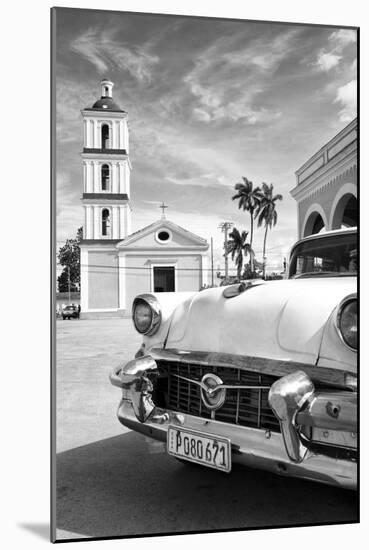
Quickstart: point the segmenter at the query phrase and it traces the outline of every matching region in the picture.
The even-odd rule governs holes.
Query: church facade
[[[158,221],[133,233],[131,232],[130,175],[132,169],[129,154],[129,134],[126,113],[113,100],[113,83],[105,78],[101,83],[101,97],[91,107],[82,110],[84,130],[84,147],[81,155],[83,164],[83,188],[82,203],[84,211],[83,238],[80,244],[81,254],[81,317],[129,316],[133,299],[138,293],[153,292],[197,291],[207,282],[209,245],[206,240],[184,229],[166,218],[164,212]]]
[[[357,119],[355,119],[320,149],[296,171],[296,186],[291,192],[292,197],[297,201],[298,219],[298,239],[325,230],[332,230],[350,226],[356,226],[358,219],[357,192]]]

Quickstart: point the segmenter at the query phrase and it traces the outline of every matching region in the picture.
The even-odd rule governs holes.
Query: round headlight
[[[161,313],[160,306],[156,298],[151,295],[140,295],[134,299],[132,310],[132,317],[135,328],[140,334],[151,335],[155,333],[159,327],[161,322]]]
[[[152,311],[149,305],[146,302],[140,301],[135,305],[133,313],[133,319],[136,330],[144,335],[149,329],[151,324],[152,318]]]
[[[337,322],[338,329],[345,343],[351,348],[355,350],[357,349],[357,299],[345,302],[341,307],[338,313]]]

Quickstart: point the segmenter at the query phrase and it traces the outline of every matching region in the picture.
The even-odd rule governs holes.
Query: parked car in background
[[[352,489],[356,487],[357,449],[357,241],[356,228],[309,236],[296,243],[290,253],[287,279],[271,281],[257,280],[190,293],[139,294],[134,300],[132,316],[135,329],[143,335],[143,342],[134,359],[116,368],[111,375],[111,382],[123,391],[117,414],[122,424],[147,436],[165,442],[168,454],[187,463],[195,463],[230,473],[233,462],[241,462],[248,466]]]
[[[64,307],[62,311],[62,316],[63,320],[68,319],[74,318],[78,318],[79,317],[79,313],[78,306],[74,304],[72,304]]]

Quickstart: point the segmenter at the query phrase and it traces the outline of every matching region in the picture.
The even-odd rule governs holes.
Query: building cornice
[[[109,163],[113,161],[120,162],[127,162],[130,170],[132,171],[132,166],[129,155],[121,155],[113,154],[107,155],[100,153],[101,154],[96,154],[84,153],[82,151],[81,156],[84,162],[88,162],[93,163],[97,161],[102,164],[105,163]]]
[[[126,149],[101,148],[88,148],[84,147],[82,154],[84,155],[88,154],[97,155],[121,155],[128,156]]]
[[[357,120],[356,118],[352,121],[306,161],[295,173],[297,177],[297,181],[301,184],[304,179],[302,179],[303,174],[313,165],[322,158],[326,157],[325,162],[330,161],[334,158],[334,151],[341,141],[344,145],[346,137],[351,136],[349,143],[345,144],[339,152],[344,149],[345,146],[357,140]]]
[[[200,253],[208,251],[209,247],[209,243],[204,245],[200,244],[198,245],[191,245],[175,246],[164,248],[157,246],[148,246],[150,245],[136,246],[132,245],[130,246],[118,247],[119,251],[125,254],[130,255],[140,254],[144,253],[146,254],[148,253],[163,256],[169,255],[174,252],[183,253],[192,253],[196,252]]]
[[[117,243],[121,241],[121,239],[83,239],[80,241],[80,245],[86,246],[87,245],[96,245],[100,246],[103,245],[110,246],[112,250],[115,250],[115,245],[116,247]]]
[[[85,202],[86,200],[93,201],[99,201],[101,200],[125,202],[129,200],[128,194],[124,193],[110,193],[106,192],[108,193],[83,193],[82,198]]]
[[[290,192],[291,196],[297,201],[300,202],[320,190],[334,180],[341,177],[351,168],[357,168],[357,143],[355,142],[346,147],[331,161],[321,167],[313,173],[302,183],[293,188]]]
[[[120,119],[127,119],[128,117],[127,112],[121,110],[117,111],[101,109],[102,110],[98,110],[90,108],[85,109],[81,110],[81,114],[85,117],[104,120],[111,118]]]

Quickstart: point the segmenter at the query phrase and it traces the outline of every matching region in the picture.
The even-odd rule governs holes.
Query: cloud
[[[338,88],[336,96],[333,102],[340,104],[341,108],[339,113],[340,121],[344,122],[348,122],[357,116],[357,80],[353,80]]]
[[[92,64],[93,64],[100,74],[104,74],[115,66],[119,69],[128,71],[134,78],[140,82],[151,82],[151,77],[152,67],[159,62],[158,56],[149,53],[149,47],[144,44],[140,46],[130,45],[121,42],[115,37],[117,29],[100,30],[90,28],[72,42],[70,48],[75,52],[81,55]]]
[[[230,180],[222,176],[217,175],[213,173],[209,173],[205,174],[199,174],[193,177],[187,178],[174,177],[166,176],[166,180],[172,183],[179,185],[183,185],[190,186],[188,185],[197,186],[202,186],[207,188],[217,186],[225,186],[230,187]]]
[[[73,81],[67,78],[58,77],[57,82],[56,104],[57,124],[57,138],[58,144],[81,141],[83,129],[80,113],[81,108],[91,105],[97,99],[92,90],[75,80]]]
[[[326,72],[330,71],[333,68],[338,66],[343,56],[343,51],[348,44],[356,43],[356,31],[345,29],[340,29],[340,30],[333,32],[328,38],[331,48],[330,50],[326,49],[320,50],[316,62],[312,64],[316,66],[319,70]]]
[[[211,118],[210,114],[203,109],[199,108],[194,108],[192,114],[193,118],[196,120],[204,122],[210,122]]]
[[[252,125],[271,122],[280,116],[279,111],[268,106],[258,104],[258,99],[271,85],[271,77],[278,69],[282,61],[287,58],[293,50],[293,46],[300,30],[294,29],[288,32],[284,31],[276,35],[248,40],[244,33],[221,37],[204,50],[198,58],[193,69],[186,74],[183,80],[191,95],[193,101],[192,118],[197,121],[209,123],[223,121],[240,122]]]
[[[77,230],[83,223],[83,209],[79,200],[81,194],[79,189],[75,189],[68,173],[63,171],[59,171],[56,176],[56,204],[57,208],[56,217],[56,223],[58,230],[57,241],[57,248],[62,245],[67,238],[73,238],[75,235]]]
[[[224,60],[234,65],[249,66],[253,66],[263,72],[268,72],[273,71],[278,67],[282,60],[288,56],[299,33],[299,29],[293,29],[288,31],[284,31],[270,38],[266,37],[255,39],[242,48],[239,47],[239,41],[237,36],[232,39],[235,40],[236,51],[231,51],[224,54]]]
[[[341,55],[338,55],[331,52],[324,52],[324,51],[319,54],[318,53],[318,58],[315,64],[316,65],[318,66],[320,70],[324,71],[328,71],[335,67],[339,64],[339,62],[342,57]]]
[[[342,48],[351,43],[356,43],[357,39],[357,33],[355,30],[347,29],[341,29],[339,30],[334,32],[329,36],[329,40],[336,44],[338,46]]]

